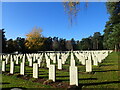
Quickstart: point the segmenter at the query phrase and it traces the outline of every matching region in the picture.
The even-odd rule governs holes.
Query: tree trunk
[[[95,46],[95,42],[93,42],[93,49],[95,50],[96,49]]]
[[[97,41],[97,51],[98,49],[98,39]]]
[[[117,45],[115,45],[115,52],[117,52]]]
[[[118,48],[120,51],[120,44],[119,42]]]

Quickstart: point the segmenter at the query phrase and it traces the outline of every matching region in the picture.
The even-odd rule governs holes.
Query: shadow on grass
[[[11,84],[8,82],[2,82],[4,83],[0,83],[0,85],[3,84]]]
[[[56,77],[70,77],[68,76],[57,76],[56,74]]]
[[[69,79],[56,79],[56,82],[60,82],[69,81]]]
[[[49,73],[39,73],[39,75],[49,75]]]
[[[79,86],[82,88],[84,86],[97,85],[107,84],[116,83],[120,83],[120,81],[105,81],[107,82],[103,82],[91,83],[86,83],[82,84],[84,83],[79,83]]]
[[[39,78],[48,78],[49,76],[48,75],[42,76],[40,74]]]
[[[34,74],[30,73],[25,73],[25,75],[29,75],[30,76]]]
[[[2,90],[26,90],[28,88],[20,87],[13,87],[9,88],[2,88]]]

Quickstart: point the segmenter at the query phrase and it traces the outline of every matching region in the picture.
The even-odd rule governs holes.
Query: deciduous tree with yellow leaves
[[[26,36],[26,41],[25,46],[26,46],[28,50],[33,51],[38,51],[43,49],[41,49],[43,46],[44,42],[44,38],[41,33],[42,33],[42,29],[40,28],[34,27],[31,32],[29,32]]]

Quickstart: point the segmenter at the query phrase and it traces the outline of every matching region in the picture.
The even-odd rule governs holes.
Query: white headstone
[[[25,53],[23,56],[22,62],[25,63]]]
[[[53,55],[53,63],[56,63],[56,55]]]
[[[8,56],[6,59],[6,64],[8,64],[9,59],[10,55],[9,53]]]
[[[71,55],[70,66],[75,66],[75,62],[74,57],[72,52]]]
[[[36,61],[36,57],[34,53],[33,59],[34,63]]]
[[[93,56],[93,65],[98,66],[98,62],[97,57]]]
[[[5,72],[5,61],[2,61],[2,71]]]
[[[29,66],[32,66],[33,62],[32,58],[29,58]]]
[[[41,65],[41,61],[42,61],[40,57],[37,61],[39,68]]]
[[[85,65],[85,59],[86,58],[82,57],[81,64],[84,65]]]
[[[53,80],[55,82],[56,75],[54,74],[56,73],[55,70],[55,65],[50,65],[49,68],[49,80]]]
[[[33,78],[38,78],[38,63],[34,63],[33,66]]]
[[[58,69],[62,69],[62,59],[58,59]]]
[[[47,66],[48,69],[50,65],[50,60],[49,58],[46,60]]]
[[[92,65],[91,60],[86,60],[86,72],[92,72]]]
[[[20,65],[20,74],[23,75],[24,75],[25,71],[25,63],[23,61]]]
[[[62,64],[65,64],[66,58],[65,54],[64,56],[63,54],[61,58],[62,60]]]
[[[16,63],[18,66],[18,55],[16,58]]]
[[[74,85],[78,86],[78,68],[75,66],[70,66],[69,71],[70,69],[69,73],[70,71],[70,85]]]
[[[13,74],[14,72],[14,61],[11,60],[10,65],[10,73]]]

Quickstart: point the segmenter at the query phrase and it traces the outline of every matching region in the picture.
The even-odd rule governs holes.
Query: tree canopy
[[[120,1],[118,2],[107,2],[106,5],[108,13],[110,14],[109,21],[106,22],[104,33],[104,47],[111,49],[120,49],[120,38],[119,40],[120,32]]]
[[[43,29],[39,28],[34,27],[31,32],[30,32],[25,36],[27,37],[26,40],[25,46],[26,46],[28,50],[30,50],[34,51],[38,50],[42,47],[43,43],[43,40],[45,40],[41,38],[43,38],[41,32],[43,31],[41,30]]]

